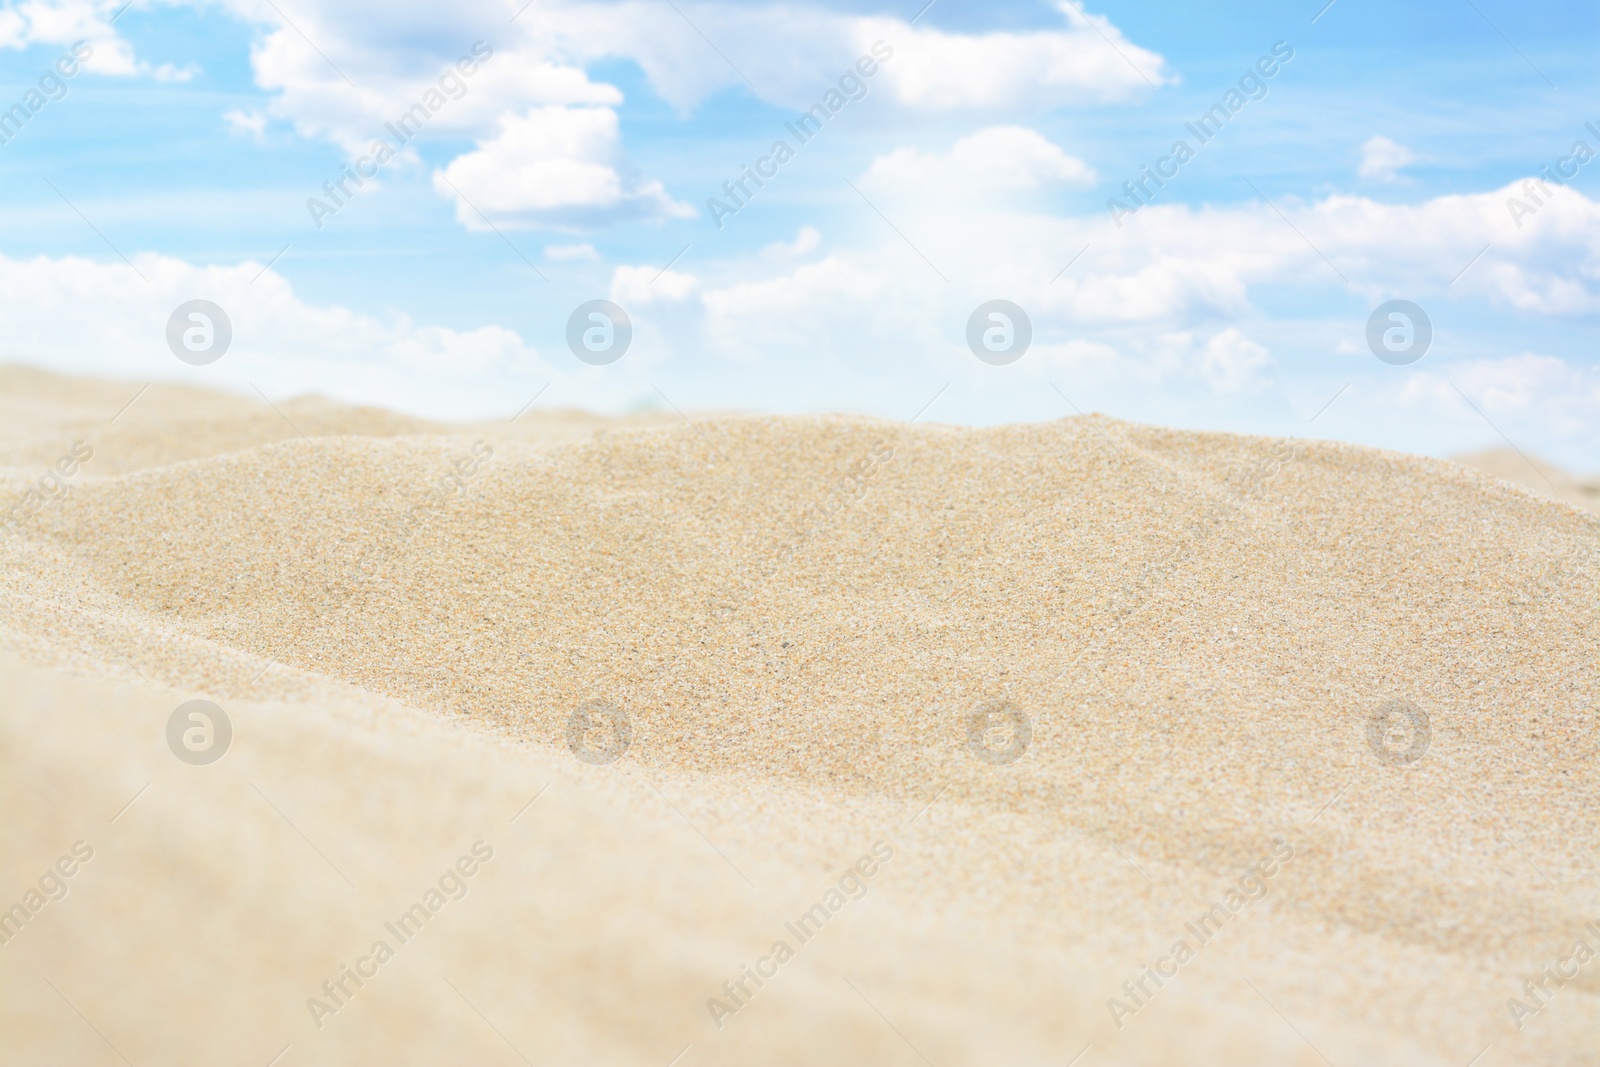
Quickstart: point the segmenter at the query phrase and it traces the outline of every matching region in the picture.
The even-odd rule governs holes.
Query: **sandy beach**
[[[1335,443],[1168,430],[1097,415],[981,429],[850,416],[598,415],[533,408],[512,421],[447,424],[309,398],[282,403],[177,386],[80,379],[0,367],[0,465],[7,496],[0,624],[0,908],[21,909],[0,943],[0,1026],[7,1064],[670,1064],[1439,1065],[1592,1065],[1600,1045],[1600,947],[1600,598],[1600,520],[1595,483],[1501,452],[1458,463]],[[199,699],[226,715],[221,757],[170,741],[175,710]]]

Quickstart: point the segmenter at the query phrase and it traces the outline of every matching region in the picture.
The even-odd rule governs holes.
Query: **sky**
[[[25,0],[0,4],[0,357],[74,373],[201,384],[278,399],[309,392],[442,418],[509,415],[525,407],[840,412],[969,424],[1048,420],[1088,411],[1175,427],[1336,439],[1439,456],[1509,444],[1583,473],[1600,464],[1600,28],[1600,6],[1491,0],[1175,3],[918,0],[891,4],[353,0]],[[187,318],[197,300],[226,316],[227,347],[208,361],[179,356],[184,336],[213,356],[217,323]]]

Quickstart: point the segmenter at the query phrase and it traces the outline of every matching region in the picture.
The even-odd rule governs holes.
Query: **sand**
[[[642,416],[627,421],[533,408],[514,423],[448,425],[310,399],[281,404],[171,387],[134,383],[90,382],[4,368],[0,466],[13,499],[82,440],[94,453],[4,544],[0,677],[0,907],[10,907],[80,840],[94,853],[0,950],[0,1029],[8,1063],[341,1064],[1336,1064],[1592,1064],[1600,1055],[1600,960],[1562,964],[1580,940],[1600,950],[1600,722],[1600,517],[1469,466],[1345,445],[1172,431],[1095,416],[987,429],[845,417]],[[164,730],[178,704],[199,697],[224,707],[234,736],[219,762],[194,767],[169,751]],[[1398,708],[1410,732],[1370,738],[1372,718]],[[419,902],[429,918],[403,942],[388,925]],[[630,740],[618,760],[607,728],[609,708],[626,716]],[[1578,969],[1533,997],[1542,967]],[[574,737],[575,709],[602,725]]]
[[[1511,448],[1501,448],[1466,454],[1456,457],[1459,462],[1482,470],[1543,495],[1593,511],[1600,512],[1600,476],[1576,477],[1551,464]]]

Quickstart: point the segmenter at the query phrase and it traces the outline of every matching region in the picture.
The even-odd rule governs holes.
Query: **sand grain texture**
[[[1600,919],[1596,702],[1600,681],[1600,519],[1465,467],[1349,446],[1169,431],[1097,417],[979,430],[848,417],[651,419],[646,425],[532,411],[514,426],[449,427],[309,400],[217,419],[235,399],[171,391],[121,417],[70,495],[42,509],[5,548],[4,851],[10,899],[78,837],[99,849],[69,893],[0,950],[0,1025],[19,1064],[112,1060],[80,1010],[134,1063],[293,1062],[661,1063],[822,1063],[1045,1064],[1147,1064],[1467,1064],[1585,1064],[1600,1055],[1600,961],[1589,965],[1519,1032],[1505,1004]],[[471,886],[319,1030],[304,1004],[477,838],[497,851]],[[719,1030],[706,1006],[879,840],[895,858]],[[21,483],[132,391],[110,382],[80,391],[8,370],[41,400],[0,458]],[[1280,840],[1295,850],[1248,905],[1119,1030],[1106,1006]],[[161,738],[171,708],[195,695],[221,702],[236,721],[234,748],[214,767],[180,765]],[[567,749],[568,716],[593,699],[628,712],[633,743],[618,763],[592,767]],[[1367,744],[1367,719],[1392,700],[1426,712],[1432,743],[1415,764],[1386,766]],[[1026,716],[1032,736],[1020,760],[996,766],[969,749],[967,716],[1005,701]]]

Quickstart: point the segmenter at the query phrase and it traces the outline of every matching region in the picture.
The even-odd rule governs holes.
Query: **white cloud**
[[[1362,156],[1358,172],[1360,177],[1383,182],[1393,182],[1397,180],[1399,170],[1415,161],[1416,157],[1410,149],[1382,135],[1374,135],[1361,146]]]
[[[1218,390],[1228,392],[1238,391],[1258,383],[1261,379],[1260,372],[1273,363],[1272,357],[1266,348],[1248,338],[1236,328],[1228,327],[1210,338],[1200,352],[1198,361],[1200,374]]]
[[[421,136],[425,139],[484,137],[494,132],[501,118],[543,104],[620,105],[623,95],[612,86],[590,82],[582,70],[499,48],[487,41],[473,41],[468,28],[443,39],[454,43],[391,54],[361,36],[347,40],[334,26],[318,23],[303,27],[312,39],[328,42],[316,48],[290,28],[274,29],[253,47],[252,58],[258,86],[277,92],[270,105],[271,114],[290,121],[302,136],[330,140],[352,155],[366,151],[375,139],[397,140],[387,126],[420,103],[430,103]]]
[[[230,134],[247,137],[259,143],[263,142],[268,118],[264,112],[258,111],[247,112],[235,109],[224,113],[223,118],[228,123]]]
[[[1267,341],[1254,295],[1269,288],[1347,293],[1345,285],[1317,251],[1327,255],[1372,306],[1397,294],[1420,301],[1444,322],[1449,304],[1496,306],[1539,315],[1578,316],[1600,312],[1600,205],[1569,189],[1517,229],[1504,206],[1515,187],[1400,206],[1344,195],[1312,203],[1278,200],[1293,226],[1259,201],[1222,207],[1150,206],[1117,231],[1105,216],[1065,217],[1018,209],[1010,198],[989,198],[958,212],[912,197],[874,197],[899,233],[864,208],[856,245],[795,266],[769,255],[700,270],[705,350],[732,358],[804,365],[819,358],[921,366],[941,359],[958,368],[970,361],[962,341],[966,315],[985,299],[1004,298],[1022,305],[1033,321],[1036,348],[1015,371],[1025,377],[1061,367],[1154,386],[1165,380],[1198,382],[1217,394],[1251,394],[1276,380],[1281,333]],[[1328,352],[1349,341],[1352,355],[1367,361],[1359,316],[1291,343]],[[1466,274],[1456,276],[1487,245],[1491,246]],[[1068,272],[1061,267],[1088,246]]]
[[[794,259],[816,250],[821,246],[822,238],[820,231],[815,226],[805,225],[800,228],[793,242],[773,242],[763,247],[760,252],[761,257],[769,259]]]
[[[893,54],[867,82],[870,93],[882,93],[899,106],[924,109],[999,108],[1042,110],[1057,106],[1126,99],[1172,81],[1162,57],[1130,42],[1105,17],[1080,15],[1072,3],[1058,3],[1065,28],[1012,32],[960,33],[913,25],[901,18],[860,17],[800,4],[664,3],[659,0],[633,0],[619,4],[568,3],[544,5],[538,30],[528,32],[544,42],[542,54],[562,54],[579,63],[601,58],[627,58],[640,64],[655,91],[684,112],[722,89],[748,89],[770,104],[804,110],[882,41],[878,54]],[[705,28],[723,55],[713,51],[695,27]]]
[[[1175,80],[1166,72],[1163,57],[1129,42],[1107,17],[1081,14],[1073,3],[1057,4],[1069,27],[1065,30],[976,34],[950,33],[928,27],[913,27],[896,19],[856,19],[851,31],[859,49],[880,38],[893,43],[897,53],[883,70],[897,100],[908,106],[930,108],[1038,108],[1126,99]]]
[[[1600,367],[1577,367],[1555,357],[1526,352],[1499,359],[1470,361],[1452,366],[1448,372],[1423,370],[1408,379],[1399,395],[1412,408],[1442,401],[1457,404],[1461,402],[1457,387],[1489,415],[1568,420],[1594,431],[1596,411],[1600,411]]]
[[[1543,354],[1524,352],[1509,356],[1442,363],[1429,359],[1397,376],[1386,375],[1357,385],[1341,403],[1346,418],[1359,413],[1369,428],[1364,436],[1389,436],[1394,446],[1444,455],[1483,448],[1504,448],[1502,433],[1524,451],[1555,460],[1582,473],[1596,470],[1594,457],[1600,453],[1600,425],[1594,415],[1600,408],[1600,366],[1579,364]]]
[[[435,188],[443,195],[458,197],[457,220],[470,229],[487,229],[478,211],[497,225],[526,228],[536,226],[567,228],[601,225],[627,219],[658,219],[695,216],[695,209],[668,196],[660,182],[629,176],[621,161],[617,114],[612,108],[548,106],[531,110],[524,116],[503,116],[498,137],[479,142],[477,150],[458,157],[435,177]]]
[[[160,82],[172,82],[185,83],[190,81],[202,71],[198,65],[192,63],[181,67],[168,63],[153,67],[147,64],[140,63],[138,72],[149,76],[154,80]]]
[[[1600,203],[1575,192],[1547,203],[1535,217],[1514,221],[1507,203],[1521,191],[1514,183],[1494,192],[1441,196],[1413,205],[1381,204],[1364,198],[1336,196],[1311,207],[1299,208],[1296,224],[1361,286],[1371,292],[1402,286],[1421,292],[1479,297],[1524,311],[1562,315],[1592,313],[1600,309]],[[1490,249],[1451,286],[1451,282],[1487,244]]]
[[[557,262],[584,261],[596,261],[600,260],[600,254],[591,243],[578,243],[561,245],[547,245],[544,249],[544,254],[547,259]]]
[[[882,17],[859,17],[799,4],[671,3],[664,0],[545,2],[517,16],[522,0],[501,0],[478,8],[445,10],[418,0],[294,0],[219,0],[235,16],[262,29],[251,55],[257,85],[272,93],[266,112],[304,137],[334,142],[354,159],[388,136],[385,125],[432,95],[444,105],[430,109],[421,140],[475,140],[479,147],[443,170],[497,222],[515,226],[592,226],[633,218],[684,217],[690,211],[654,179],[628,173],[617,140],[613,110],[623,102],[617,87],[591,81],[584,66],[600,60],[628,59],[642,67],[653,89],[685,113],[719,90],[750,91],[767,103],[803,111],[846,78],[862,80],[872,100],[909,109],[1044,109],[1127,98],[1172,81],[1161,56],[1132,44],[1105,17],[1080,15],[1073,3],[1060,3],[1061,27],[1013,32],[957,33]],[[0,13],[0,47],[87,37],[97,50],[89,69],[181,79],[193,71],[144,65],[107,20],[116,4],[99,0],[26,0]],[[892,53],[871,78],[861,79],[855,64],[875,49],[879,57]],[[482,225],[475,212],[458,203],[457,218],[470,228]],[[1050,160],[1035,160],[1035,179],[1047,181]],[[464,58],[477,67],[470,75],[451,68]],[[410,145],[401,152],[401,165],[418,162]],[[710,27],[716,49],[695,28]],[[172,0],[200,6],[215,0]]]
[[[938,342],[937,317],[928,315],[928,303],[917,293],[897,284],[889,252],[880,249],[864,252],[836,253],[775,277],[734,281],[715,287],[708,285],[702,293],[706,335],[713,350],[741,357],[757,352],[764,359],[902,352],[920,335],[925,344]]]
[[[614,272],[610,288],[610,298],[625,308],[632,306],[644,306],[660,302],[678,303],[688,298],[698,288],[698,279],[693,275],[655,267],[621,265]]]
[[[492,378],[503,381],[553,372],[515,332],[493,324],[461,330],[414,322],[401,313],[380,317],[304,302],[283,277],[257,263],[199,266],[167,256],[137,253],[132,258],[145,283],[121,260],[99,262],[78,257],[14,259],[0,255],[0,326],[9,357],[46,361],[60,370],[124,377],[188,378],[248,391],[254,382],[270,392],[316,391],[407,404],[433,394],[443,407]],[[191,368],[179,362],[165,344],[166,320],[180,303],[197,298],[215,301],[230,318],[233,341],[223,358],[203,368]]]
[[[113,22],[123,3],[97,0],[24,0],[0,10],[0,48],[19,49],[41,44],[60,46],[64,52],[76,42],[86,42],[89,51],[77,53],[85,71],[106,76],[146,76],[158,81],[189,81],[200,69],[193,64],[180,68],[169,63],[156,66],[137,59],[131,45],[120,36]]]
[[[1028,191],[1056,185],[1085,187],[1095,183],[1095,171],[1080,159],[1068,155],[1034,130],[1017,126],[999,126],[982,129],[956,141],[947,154],[927,153],[905,147],[874,159],[864,178],[865,184],[905,192],[936,188],[942,191],[967,196],[980,194]]]
[[[1111,248],[1093,252],[1086,261],[1101,269],[1116,263],[1116,277],[1154,270],[1157,276],[1211,277],[1211,293],[1242,296],[1245,286],[1297,277],[1306,285],[1343,284],[1323,256],[1357,289],[1372,298],[1402,290],[1415,300],[1425,295],[1483,300],[1522,311],[1562,315],[1600,312],[1600,204],[1571,189],[1546,203],[1533,216],[1514,220],[1508,204],[1522,195],[1520,183],[1491,192],[1439,196],[1416,204],[1386,204],[1365,197],[1338,195],[1310,204],[1287,198],[1277,200],[1294,229],[1264,204],[1194,209],[1183,206],[1147,206],[1123,226]],[[1075,269],[1066,281],[1088,274]]]
[[[277,92],[272,111],[311,136],[328,137],[351,151],[364,148],[378,126],[415,100],[419,90],[481,38],[505,60],[484,67],[492,86],[481,94],[511,112],[549,103],[615,105],[621,99],[614,87],[591,83],[582,67],[598,59],[619,58],[639,63],[655,91],[685,112],[718,90],[747,88],[768,103],[804,109],[880,41],[893,53],[868,85],[888,85],[891,100],[912,108],[1047,108],[1127,98],[1175,81],[1162,57],[1129,41],[1107,17],[1080,13],[1077,5],[1061,0],[1061,28],[975,33],[950,32],[896,18],[854,16],[803,4],[669,3],[664,0],[544,2],[507,25],[523,4],[515,0],[448,12],[419,0],[300,0],[289,6],[259,0],[221,0],[236,17],[267,30],[251,51],[258,86]],[[26,0],[0,14],[0,47],[83,38],[116,53],[99,61],[133,69],[132,50],[107,21],[120,4],[111,0]],[[482,134],[497,111],[469,104],[454,110],[453,127]],[[695,27],[709,27],[725,61]],[[729,61],[752,77],[749,85]]]
[[[1167,382],[1202,385],[1212,394],[1257,394],[1270,383],[1276,363],[1268,349],[1232,325],[1208,334],[1201,330],[1181,330],[1152,333],[1148,331],[1107,331],[1108,340],[1070,341],[1057,352],[1041,353],[1041,363],[1046,371],[1065,365],[1077,371],[1093,370],[1101,380],[1121,379],[1155,385]]]

